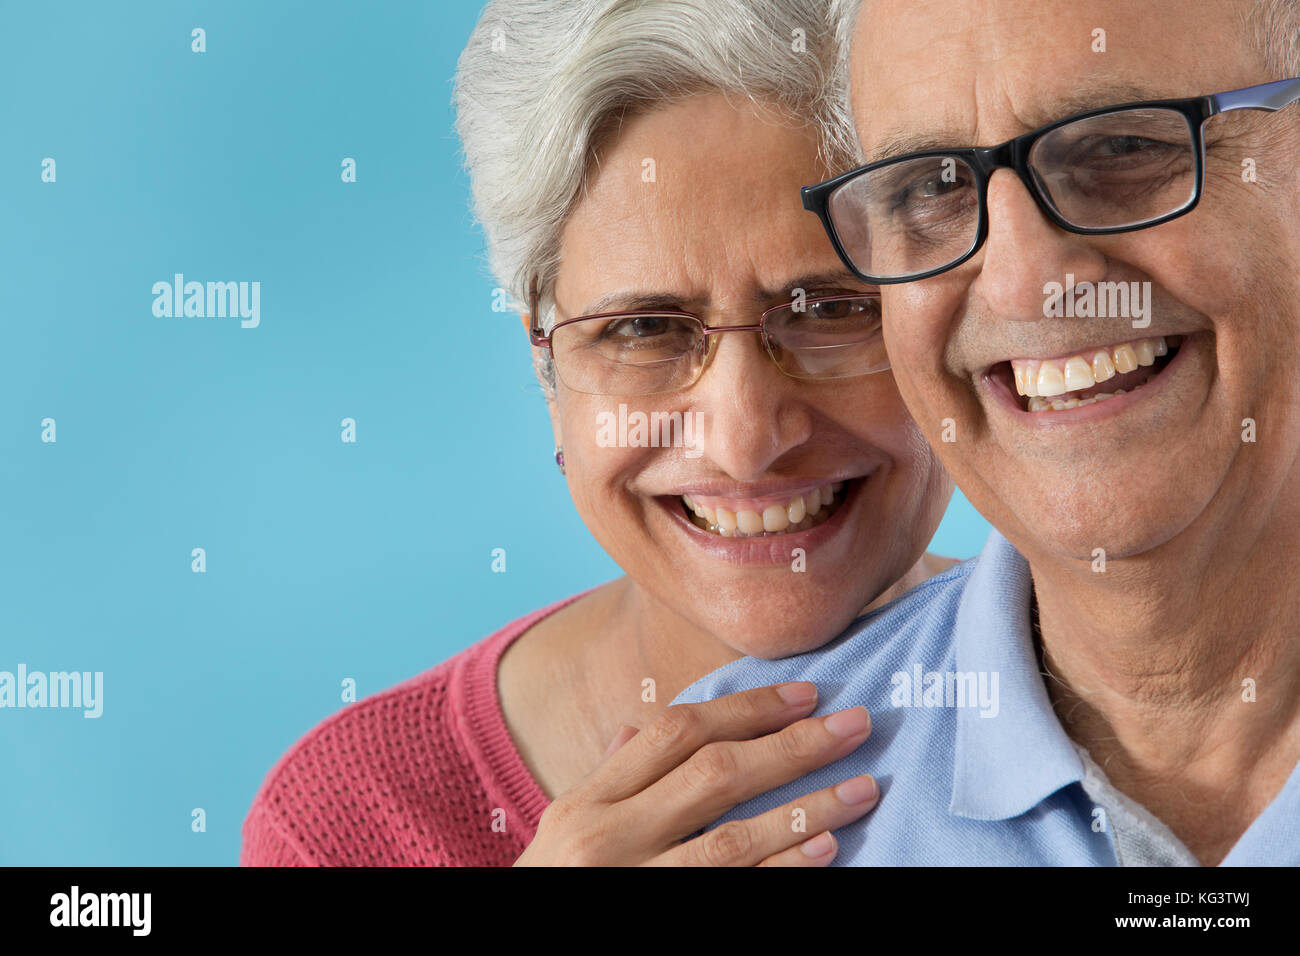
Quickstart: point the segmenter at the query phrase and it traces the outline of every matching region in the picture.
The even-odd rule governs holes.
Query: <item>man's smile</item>
[[[1160,336],[1116,344],[1087,348],[1066,356],[1046,359],[1014,358],[1010,360],[1016,394],[1026,400],[1023,406],[1029,411],[1063,410],[1103,401],[1140,387],[1162,370],[1183,340],[1180,336]]]
[[[988,366],[978,377],[982,391],[994,400],[994,406],[1011,412],[1014,420],[1026,425],[1053,425],[1083,423],[1111,417],[1151,398],[1176,378],[1188,386],[1187,376],[1176,373],[1178,368],[1192,369],[1203,361],[1178,361],[1185,351],[1205,359],[1204,348],[1213,349],[1213,335],[1199,333],[1169,334],[1080,348],[1049,358],[1011,358]]]

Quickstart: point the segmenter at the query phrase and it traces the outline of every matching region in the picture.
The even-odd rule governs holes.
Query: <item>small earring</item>
[[[562,447],[557,446],[554,457],[561,474],[565,475],[565,464],[563,451]]]

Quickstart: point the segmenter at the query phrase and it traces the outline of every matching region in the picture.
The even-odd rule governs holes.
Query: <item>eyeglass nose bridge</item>
[[[705,337],[704,342],[705,353],[701,367],[701,373],[710,364],[718,342],[717,336],[723,333],[734,332],[743,332],[758,333],[765,352],[771,361],[776,362],[767,332],[762,322],[757,324],[730,326],[708,326],[701,323],[702,332]]]
[[[702,326],[704,336],[709,336],[729,332],[757,332],[766,337],[766,333],[763,326],[760,322],[759,324],[736,326],[722,326],[716,327]]]
[[[971,256],[983,245],[988,233],[988,187],[992,176],[999,168],[1013,171],[1045,217],[1056,226],[1071,232],[1078,231],[1052,205],[1044,187],[1035,178],[1029,164],[1029,154],[1039,134],[1035,133],[1014,138],[996,146],[970,149],[970,161],[978,177],[980,218],[975,246],[972,250]]]

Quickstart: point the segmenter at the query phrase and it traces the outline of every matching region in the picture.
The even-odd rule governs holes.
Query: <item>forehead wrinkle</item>
[[[1137,82],[1113,72],[1114,60],[1079,54],[1046,77],[1026,74],[1023,59],[1027,31],[1032,33],[1033,21],[1015,8],[995,0],[972,0],[954,7],[950,1],[909,0],[904,17],[921,10],[929,30],[912,34],[912,47],[897,47],[893,41],[907,42],[908,31],[899,29],[899,35],[886,34],[893,55],[916,64],[890,73],[886,89],[901,95],[918,86],[923,96],[909,100],[924,103],[946,79],[966,79],[962,93],[945,93],[942,117],[921,114],[913,121],[896,122],[862,143],[865,163],[926,150],[993,145],[1074,114],[1097,108],[1147,100],[1186,97],[1219,91],[1184,88],[1158,73]],[[890,22],[893,0],[865,0],[853,39],[857,49],[870,44],[874,52],[883,48],[873,42],[872,22]],[[873,114],[911,111],[907,95],[898,96],[899,105],[891,111],[885,103],[864,104],[860,93],[853,102],[859,132],[869,133]],[[870,92],[871,80],[862,76],[862,55],[854,51],[852,75],[864,94]],[[954,97],[964,100],[969,96],[964,108],[953,104]],[[934,50],[929,56],[917,55],[923,50]],[[877,65],[888,67],[887,57]]]
[[[980,91],[981,77],[976,75],[974,99],[978,102],[998,97],[1003,101],[996,110],[989,105],[980,110],[980,115],[997,116],[997,136],[965,135],[959,125],[937,124],[923,130],[902,126],[892,128],[880,137],[876,145],[866,152],[867,162],[928,150],[993,146],[1013,136],[1033,130],[1073,115],[1100,108],[1154,100],[1182,98],[1193,95],[1157,86],[1149,87],[1119,80],[1105,80],[1074,86],[1060,94],[1035,98],[1018,107],[998,76],[994,78],[999,88],[985,97]],[[1008,118],[1014,119],[1014,124],[1007,123]]]
[[[968,118],[976,114],[976,90],[946,96],[940,105],[944,118],[891,124],[882,134],[870,135],[873,119],[883,114],[912,114],[914,101],[932,103],[930,93],[936,82],[951,72],[952,59],[958,58],[980,69],[991,52],[967,27],[964,18],[954,17],[944,8],[948,0],[910,0],[903,16],[922,16],[930,28],[923,39],[904,30],[898,35],[873,29],[875,23],[898,21],[888,0],[863,0],[851,41],[850,76],[852,86],[851,105],[866,163],[901,153],[951,146],[969,137]],[[888,81],[878,84],[871,76],[878,71]],[[881,98],[880,92],[887,91],[891,103]],[[916,45],[923,44],[927,52],[922,56]],[[943,50],[943,55],[930,55],[929,50]],[[906,95],[914,89],[919,90],[919,97]],[[901,60],[908,65],[890,67]],[[875,62],[863,62],[870,56]],[[883,32],[886,40],[877,39]]]

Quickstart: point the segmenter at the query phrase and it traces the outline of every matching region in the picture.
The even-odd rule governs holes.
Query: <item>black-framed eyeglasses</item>
[[[959,266],[978,252],[988,232],[987,188],[995,169],[1013,169],[1049,220],[1067,232],[1086,235],[1118,234],[1158,225],[1190,212],[1200,200],[1204,183],[1205,156],[1204,125],[1211,116],[1234,109],[1278,110],[1300,98],[1300,77],[1200,97],[1139,102],[1096,109],[1065,118],[992,147],[927,150],[878,161],[801,190],[804,208],[818,215],[840,258],[859,279],[876,285],[920,280]]]
[[[569,389],[585,394],[630,396],[662,393],[688,388],[701,377],[714,351],[718,334],[730,332],[758,332],[765,350],[783,374],[796,379],[823,380],[855,377],[889,369],[883,341],[879,292],[805,298],[765,310],[756,325],[710,327],[697,315],[669,310],[602,313],[561,320],[546,334],[540,324],[537,281],[530,281],[530,340],[535,347],[550,349],[557,378]]]

